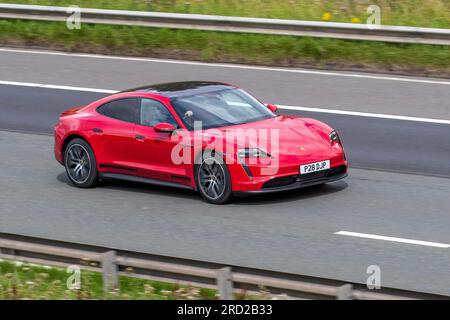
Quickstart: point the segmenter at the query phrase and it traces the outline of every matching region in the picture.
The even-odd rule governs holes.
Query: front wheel
[[[198,188],[203,198],[209,202],[215,204],[224,204],[232,200],[231,178],[227,166],[214,158],[207,159],[204,159],[201,164],[196,167],[196,177]]]
[[[78,138],[69,142],[65,152],[64,162],[65,164],[66,173],[70,181],[76,186],[82,188],[89,188],[93,187],[97,184],[98,180],[97,164],[96,161],[95,156],[91,148],[87,142]]]

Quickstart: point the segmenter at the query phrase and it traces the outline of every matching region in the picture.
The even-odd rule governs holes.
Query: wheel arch
[[[199,164],[201,164],[200,160],[202,157],[205,151],[210,150],[209,148],[203,148],[201,151],[197,152],[197,153],[194,157],[194,161],[193,165],[194,167],[194,171]],[[222,152],[211,150],[213,153],[217,152],[217,154],[221,156],[225,165],[227,164],[226,161],[226,155]]]
[[[95,154],[94,150],[86,137],[79,133],[71,133],[64,138],[61,150],[62,160],[64,164],[65,160],[65,153],[68,145],[72,140],[76,139],[80,139],[86,142],[90,147],[94,153]]]

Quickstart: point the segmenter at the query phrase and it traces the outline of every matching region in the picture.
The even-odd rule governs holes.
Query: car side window
[[[152,127],[160,123],[167,123],[171,124],[176,127],[179,127],[177,122],[167,108],[161,103],[155,100],[142,98],[141,101],[140,124],[146,126]]]
[[[104,104],[96,109],[100,114],[116,119],[124,121],[131,123],[139,123],[140,103],[140,99],[136,98],[127,98],[125,99],[121,99],[112,101]]]

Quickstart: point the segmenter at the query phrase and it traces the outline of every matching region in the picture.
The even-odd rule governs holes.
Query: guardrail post
[[[108,293],[112,290],[118,288],[118,273],[116,261],[116,251],[108,251],[102,255],[101,261],[102,267],[103,285],[104,293]]]
[[[337,288],[337,291],[336,296],[337,300],[352,300],[353,298],[353,293],[352,295],[353,287],[351,284],[347,284]]]
[[[219,296],[221,300],[232,300],[233,298],[233,290],[232,275],[231,268],[229,267],[225,267],[220,269],[217,271],[217,284],[219,292]]]

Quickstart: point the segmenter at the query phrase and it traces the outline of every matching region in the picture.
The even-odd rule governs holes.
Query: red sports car
[[[77,187],[88,188],[105,179],[118,179],[198,190],[205,200],[215,204],[221,204],[230,201],[235,194],[257,194],[290,190],[339,180],[347,176],[348,166],[341,141],[336,131],[318,120],[292,116],[276,115],[277,106],[263,104],[240,88],[229,84],[216,82],[181,82],[153,85],[129,90],[112,95],[85,106],[63,112],[55,129],[55,157],[65,168],[69,179]]]

